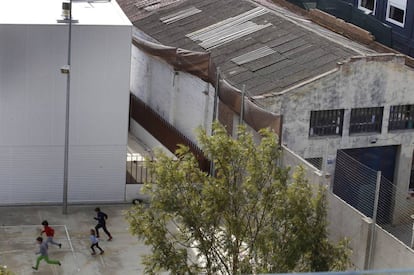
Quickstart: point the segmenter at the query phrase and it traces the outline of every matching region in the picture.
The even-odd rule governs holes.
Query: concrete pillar
[[[375,251],[372,252],[371,256],[370,258],[371,249],[371,245],[372,235],[374,234],[373,230],[374,226],[373,221],[371,218],[367,217],[363,219],[360,238],[361,236],[361,244],[365,244],[365,249],[362,251],[366,251],[365,252],[362,259],[361,260],[364,264],[364,270],[368,270],[372,266],[375,255]]]
[[[346,109],[344,110],[343,127],[342,132],[341,145],[344,144],[348,144],[349,140],[349,129],[350,123],[351,109]]]
[[[412,159],[414,148],[414,144],[404,144],[400,146],[397,152],[395,167],[394,187],[394,199],[393,197],[394,204],[392,216],[392,224],[398,224],[410,222],[409,220],[405,220],[413,213],[408,213],[407,210],[414,208],[414,198],[409,197],[408,190],[410,180]],[[407,197],[411,198],[407,200]]]

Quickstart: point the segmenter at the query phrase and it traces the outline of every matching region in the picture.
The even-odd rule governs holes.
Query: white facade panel
[[[35,197],[37,202],[54,203],[62,201],[63,175],[63,152],[62,147],[54,146],[0,146],[0,187],[1,185],[0,200],[1,204],[10,204],[14,203],[25,204],[33,202]]]
[[[69,163],[68,196],[68,200],[73,202],[104,201],[112,202],[115,201],[123,201],[125,197],[126,153],[126,146],[74,146],[70,148]]]
[[[13,0],[0,0],[0,24],[24,24],[28,25],[35,24],[49,25],[53,24],[57,24],[57,19],[62,19],[62,2],[68,2],[70,1],[44,0],[39,1],[27,0],[21,0],[17,1]],[[72,14],[74,19],[78,20],[80,24],[87,25],[130,25],[129,21],[118,5],[116,1],[72,1]]]
[[[74,27],[73,33],[71,75],[71,84],[70,141],[71,145],[126,145],[127,141],[129,105],[129,86],[131,46],[131,28],[123,26],[81,26]]]
[[[65,112],[64,108],[66,85],[66,76],[60,73],[60,67],[66,63],[65,58],[67,50],[67,34],[62,31],[62,26],[20,25],[0,25],[0,130],[0,146],[21,145],[63,145],[64,131],[64,118]]]
[[[68,45],[68,25],[54,22],[49,25],[0,24],[0,204],[29,203],[62,203],[64,159],[65,119],[67,75],[61,73],[60,68],[67,63]],[[103,21],[99,21],[96,25],[83,25],[81,20],[72,26],[70,99],[69,162],[68,198],[69,202],[96,201],[123,201],[125,197],[125,170],[128,126],[130,61],[131,49],[131,24],[126,21],[115,1],[106,3],[113,8],[118,19],[108,18],[107,22],[115,21],[113,25],[102,25]],[[97,9],[91,8],[97,17]]]

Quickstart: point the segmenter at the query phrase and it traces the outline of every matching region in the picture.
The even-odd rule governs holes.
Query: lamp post
[[[71,54],[71,46],[72,24],[72,0],[70,2],[63,3],[63,10],[65,19],[69,19],[68,42],[68,46],[67,63],[66,67],[67,71],[64,72],[62,68],[62,72],[67,74],[66,93],[66,100],[65,121],[65,129],[64,152],[64,164],[63,187],[63,197],[62,210],[63,214],[67,214],[68,194],[68,169],[69,147],[69,128],[70,94],[70,76]],[[69,18],[64,14],[69,10]]]

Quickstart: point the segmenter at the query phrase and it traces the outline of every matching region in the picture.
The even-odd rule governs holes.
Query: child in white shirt
[[[91,255],[96,255],[95,249],[94,249],[95,247],[99,249],[100,250],[100,254],[103,254],[104,252],[104,251],[99,245],[99,238],[96,237],[96,233],[94,229],[91,229],[90,232],[90,238],[91,244],[90,249],[91,247],[92,251]]]

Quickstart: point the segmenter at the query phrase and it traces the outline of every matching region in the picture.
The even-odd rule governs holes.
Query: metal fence
[[[325,12],[342,19],[347,22],[351,23],[368,31],[375,36],[375,40],[387,46],[392,47],[393,43],[392,38],[392,28],[374,17],[370,15],[365,13],[347,2],[339,0],[286,0],[289,2],[304,9],[309,9],[310,7],[314,7]]]
[[[126,166],[127,170],[126,183],[129,184],[142,184],[146,182],[150,182],[151,181],[151,177],[148,169],[146,166],[146,162],[143,160],[130,160],[132,161],[127,161],[127,165]]]
[[[400,269],[396,270],[377,270],[357,271],[337,272],[321,272],[301,273],[295,273],[293,274],[320,275],[403,275],[414,274],[414,269]],[[276,275],[291,275],[293,273],[282,273],[284,274],[279,273],[279,274]],[[275,275],[277,274],[266,274],[269,275]],[[266,275],[264,274],[257,274],[260,275]]]
[[[130,117],[136,121],[167,148],[172,152],[175,152],[179,144],[182,144],[188,147],[190,151],[194,154],[199,163],[201,169],[208,172],[210,165],[209,160],[205,157],[201,149],[188,138],[152,109],[136,96],[131,93],[130,96]]]
[[[388,179],[381,175],[380,171],[376,171],[356,160],[342,150],[338,150],[337,155],[336,164],[333,187],[333,193],[368,217],[372,218],[379,226],[393,235],[398,239],[409,247],[413,247],[413,218],[414,210],[411,203],[407,198],[408,194],[406,188],[399,187]]]

